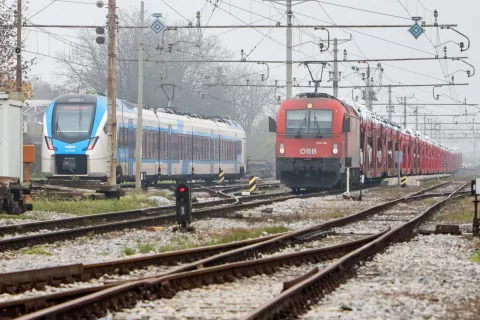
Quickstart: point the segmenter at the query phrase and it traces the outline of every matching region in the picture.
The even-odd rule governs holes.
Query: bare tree
[[[210,73],[211,65],[200,61],[228,57],[228,53],[215,38],[200,38],[197,28],[172,31],[165,31],[163,37],[145,31],[145,60],[153,60],[144,63],[144,103],[156,107],[164,107],[167,103],[167,98],[159,88],[160,84],[173,84],[180,88],[181,95],[176,95],[174,106],[181,108],[185,106],[202,104],[199,93],[205,76]],[[58,75],[64,86],[72,90],[84,89],[101,93],[106,93],[107,76],[107,46],[95,43],[96,33],[83,30],[77,34],[80,39],[79,44],[70,55],[64,54],[60,55],[61,70]],[[138,49],[138,41],[140,34],[140,29],[120,29],[118,33],[118,44],[117,93],[119,97],[132,101],[137,101]],[[140,26],[139,12],[133,9],[129,11],[119,10],[119,21],[121,25]],[[198,60],[198,63],[187,62],[186,60]],[[166,63],[153,62],[158,59]]]
[[[5,91],[10,91],[16,88],[15,79],[16,75],[17,57],[14,49],[17,47],[16,39],[17,31],[16,25],[17,23],[16,6],[13,1],[9,2],[6,0],[0,0],[0,21],[4,24],[13,26],[11,27],[0,28],[0,76],[1,74],[0,83],[0,90]],[[22,59],[22,70],[23,76],[27,79],[32,66],[36,59],[34,58],[30,60]],[[31,87],[24,81],[22,84],[22,88],[27,97],[31,94]]]

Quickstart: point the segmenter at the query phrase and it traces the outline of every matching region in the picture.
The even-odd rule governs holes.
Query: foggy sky
[[[352,35],[354,40],[340,45],[339,59],[343,59],[343,50],[347,49],[348,59],[375,58],[432,57],[436,52],[427,37],[437,46],[437,30],[431,28],[417,40],[408,33],[407,28],[385,29],[330,29],[330,38],[348,39]],[[409,15],[397,0],[330,0],[324,1],[342,5],[356,7],[402,17],[406,19],[352,10],[314,1],[302,3],[294,0],[294,25],[314,24],[319,25],[334,24],[414,24]],[[212,14],[213,5],[204,0],[164,0],[172,7],[195,24],[195,13],[201,9],[201,24],[205,25],[210,18],[209,25],[243,25],[247,23],[265,24],[286,23],[284,0],[277,3],[259,0],[223,0]],[[439,13],[438,23],[458,24],[458,30],[471,38],[471,49],[462,53],[457,45],[448,42],[447,56],[469,56],[468,62],[476,67],[480,58],[479,35],[473,23],[478,22],[480,2],[475,0],[420,0],[427,10],[423,8],[418,0],[400,0],[412,16],[421,16],[428,23],[433,23],[433,10],[437,9]],[[240,59],[240,49],[250,54],[247,60],[284,60],[286,56],[285,29],[238,29],[219,36],[222,42],[234,55],[234,59]],[[105,25],[107,9],[96,8],[94,0],[77,0],[86,4],[58,1],[33,17],[32,22],[39,24],[52,24]],[[445,83],[439,61],[421,62],[393,62],[381,63],[385,70],[383,84],[394,84]],[[62,36],[67,44],[34,29],[24,30],[27,50],[53,56],[70,50],[69,42],[76,42],[75,30],[57,29],[47,29],[51,33]],[[310,29],[295,29],[293,35],[295,50],[293,54],[293,60],[332,60],[331,53],[320,53],[318,46],[311,43],[295,46],[310,41],[319,42],[314,37],[326,38],[327,32]],[[436,93],[452,95],[456,99],[473,103],[480,102],[478,98],[479,75],[470,78],[463,72],[454,73],[456,83],[469,82],[469,86],[449,89],[445,87],[436,89]],[[430,102],[453,103],[452,99],[442,96],[439,101],[433,99],[431,87],[421,88],[394,88],[392,98],[393,102],[397,102],[397,97],[415,95],[408,103],[421,103]],[[159,0],[145,0],[145,6],[149,13],[158,12],[177,24],[187,25],[187,21]],[[40,61],[34,68],[32,74],[54,82],[55,60],[39,56]],[[351,65],[365,68],[365,64],[350,64],[341,63],[340,70],[347,79],[342,79],[339,85],[364,85],[360,75],[352,74]],[[423,113],[438,114],[460,114],[465,112],[464,107],[450,106],[420,108],[420,123],[423,123]],[[285,66],[271,64],[269,81],[277,80],[285,84]],[[467,40],[452,31],[440,29],[440,44],[448,41],[463,42],[467,45]],[[51,0],[30,0],[27,17],[31,16],[49,4]],[[446,74],[461,70],[469,70],[468,66],[460,62],[449,61],[444,69]],[[294,77],[305,84],[310,78],[305,67],[293,66]],[[117,0],[117,6],[124,9],[140,7],[140,0]],[[472,151],[472,142],[464,141],[444,144],[460,147],[465,151]],[[209,29],[204,32],[205,37],[225,32],[227,29]],[[379,102],[388,102],[388,92],[385,87],[378,95]],[[352,89],[341,89],[339,96],[351,99]],[[328,81],[328,67],[324,72],[322,85],[332,85]],[[378,106],[373,109],[382,114],[386,114],[384,106]],[[396,106],[394,116],[402,115],[403,108]],[[371,37],[366,34],[405,45],[401,46]],[[439,122],[450,122],[454,117],[440,117]],[[414,117],[408,117],[409,127],[414,127]],[[471,128],[471,126],[450,126],[444,128]],[[256,66],[260,73],[265,72],[265,66]],[[332,94],[332,89],[322,89],[319,91]],[[309,89],[294,89],[294,94]],[[478,112],[476,108],[470,107],[468,112]],[[443,45],[438,52],[443,58]],[[418,73],[408,72],[395,67],[407,69]],[[148,15],[147,24],[154,20]],[[465,116],[456,120],[464,122]],[[400,117],[394,117],[399,122],[403,121]],[[260,77],[259,73],[248,77]],[[374,69],[377,63],[370,63]],[[92,29],[92,39],[96,36]],[[262,19],[270,16],[272,20]],[[409,108],[410,115],[413,110]],[[31,57],[36,55],[26,54]]]

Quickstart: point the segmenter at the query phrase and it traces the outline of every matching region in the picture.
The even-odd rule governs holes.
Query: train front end
[[[68,94],[60,96],[52,102],[46,111],[44,120],[42,150],[42,172],[45,177],[51,179],[66,179],[74,177],[81,179],[104,179],[106,170],[106,107],[96,95],[82,94]]]
[[[342,155],[346,153],[344,141],[344,132],[349,132],[350,119],[346,113],[346,109],[340,101],[326,94],[303,94],[286,101],[281,105],[277,116],[276,137],[276,169],[277,177],[282,183],[296,191],[303,189],[329,189],[336,186],[341,182],[345,164]]]

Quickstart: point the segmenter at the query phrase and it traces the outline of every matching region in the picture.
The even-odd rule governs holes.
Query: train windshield
[[[305,135],[316,135],[320,136],[324,135],[328,135],[332,133],[333,121],[333,110],[314,110],[308,109],[306,110],[288,110],[286,113],[286,134]]]
[[[309,132],[310,134],[323,135],[332,133],[333,115],[333,110],[310,110],[310,117]]]
[[[64,104],[60,103],[55,105],[53,114],[52,129],[53,136],[52,138],[69,143],[72,143],[84,140],[90,138],[95,112],[95,104],[70,104],[72,103]]]
[[[286,134],[300,134],[308,132],[308,111],[302,110],[288,110],[286,113]]]

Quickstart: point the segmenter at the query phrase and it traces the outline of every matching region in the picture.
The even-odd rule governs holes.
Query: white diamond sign
[[[157,17],[153,22],[150,27],[157,35],[165,29],[165,27],[162,23]]]

